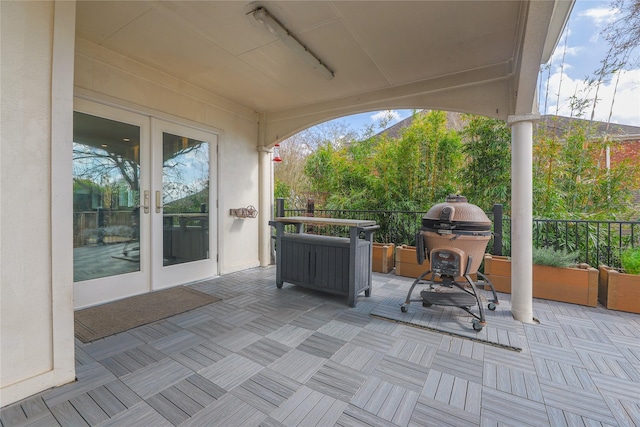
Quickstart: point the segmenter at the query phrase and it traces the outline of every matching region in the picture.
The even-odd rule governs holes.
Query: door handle
[[[143,193],[143,207],[144,213],[149,213],[150,203],[150,194],[149,190],[145,190]]]
[[[160,191],[156,191],[155,193],[156,207],[156,213],[160,213],[162,209],[162,204],[161,193]]]

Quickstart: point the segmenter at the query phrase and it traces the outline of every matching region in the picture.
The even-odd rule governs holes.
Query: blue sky
[[[544,112],[544,93],[548,91],[547,106],[547,113],[567,116],[571,114],[568,98],[575,93],[585,94],[587,99],[594,99],[594,90],[589,92],[584,81],[588,75],[593,75],[608,52],[608,46],[600,33],[607,24],[618,17],[610,8],[610,1],[579,0],[575,3],[569,22],[550,62],[550,75],[545,72],[540,76],[542,83],[540,110]],[[595,112],[594,119],[606,122],[611,111],[611,122],[628,125],[640,126],[640,53],[637,48],[634,53],[635,63],[610,80],[600,87]],[[589,107],[585,118],[589,118],[592,112]],[[561,67],[563,52],[565,56],[564,67]],[[547,82],[549,90],[545,90]]]
[[[599,68],[601,62],[606,56],[608,48],[600,33],[610,20],[615,19],[615,11],[610,10],[610,1],[576,0],[563,35],[550,62],[550,68],[541,73],[539,82],[540,96],[540,114],[556,114],[566,116],[572,116],[568,98],[575,94],[584,95],[588,99],[593,99],[594,93],[588,91],[585,80]],[[620,74],[619,80],[615,78],[601,86],[598,95],[598,101],[593,119],[607,122],[611,110],[611,123],[640,126],[640,71],[639,52],[635,51],[636,64]],[[347,122],[353,130],[360,131],[367,126],[379,124],[382,115],[391,114],[393,118],[389,126],[411,115],[411,110],[393,110],[388,112],[371,112],[345,117],[337,120]],[[592,110],[590,106],[582,117],[590,118]],[[564,53],[564,64],[561,63]],[[616,79],[618,87],[615,91]]]

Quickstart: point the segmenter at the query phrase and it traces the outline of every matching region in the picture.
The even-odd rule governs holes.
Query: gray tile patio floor
[[[346,298],[323,294],[288,285],[279,291],[275,286],[275,269],[249,269],[192,286],[223,299],[216,303],[85,345],[76,340],[77,381],[3,408],[0,417],[3,426],[41,425],[195,426],[344,426],[355,425],[378,426],[526,426],[640,426],[640,315],[534,299],[534,314],[541,324],[515,324],[523,351],[518,352],[454,336],[372,317],[368,313],[391,297],[405,294],[412,279],[374,273],[374,289],[371,298],[359,297],[356,309],[346,306]],[[510,295],[500,294],[500,299],[507,302]]]

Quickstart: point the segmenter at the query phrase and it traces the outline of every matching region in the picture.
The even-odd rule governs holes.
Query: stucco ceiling
[[[326,109],[336,116],[383,107],[426,107],[475,112],[501,117],[516,113],[520,102],[525,110],[531,110],[539,63],[555,45],[573,2],[481,1],[271,1],[263,2],[223,1],[77,1],[76,33],[78,37],[162,71],[278,121],[298,115],[327,117]],[[328,80],[306,63],[281,41],[253,19],[251,12],[262,6],[335,73],[335,78]],[[528,89],[521,93],[530,99],[517,99],[518,89]]]

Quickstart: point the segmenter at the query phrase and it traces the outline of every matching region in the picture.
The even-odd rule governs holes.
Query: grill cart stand
[[[428,253],[431,265],[431,270],[419,276],[412,285],[405,301],[401,306],[401,312],[407,312],[411,300],[411,294],[418,283],[429,284],[429,290],[424,290],[420,293],[422,305],[428,307],[432,305],[453,306],[460,308],[473,316],[473,330],[480,331],[486,324],[484,312],[476,286],[490,287],[493,297],[487,308],[494,311],[498,300],[492,284],[485,276],[478,272],[487,244],[491,236],[491,222],[483,211],[478,206],[468,203],[466,197],[459,195],[449,195],[444,202],[435,205],[422,217],[422,228],[416,236],[416,254],[418,263],[422,265]],[[483,278],[483,282],[475,282],[471,279],[470,274],[476,274]],[[478,315],[472,312],[470,307],[478,305]],[[428,281],[423,281],[428,275],[432,275]]]
[[[411,302],[421,302],[423,306],[428,307],[433,305],[440,306],[452,306],[460,308],[474,317],[473,324],[473,329],[480,332],[486,324],[483,306],[476,286],[489,287],[493,294],[493,299],[489,301],[487,308],[492,311],[496,309],[498,299],[492,284],[482,273],[475,273],[482,278],[483,282],[474,282],[468,273],[472,262],[471,256],[467,256],[463,251],[453,248],[448,249],[432,249],[430,260],[432,269],[420,275],[412,284],[408,292],[406,300],[401,306],[401,311],[406,313]],[[428,285],[428,290],[420,291],[420,299],[411,299],[412,293],[417,285]],[[471,308],[477,305],[479,314],[472,313]],[[450,292],[449,289],[456,289],[460,291]],[[440,278],[441,282],[436,282],[436,278]],[[465,281],[456,280],[463,277]],[[425,280],[425,276],[431,279]]]

